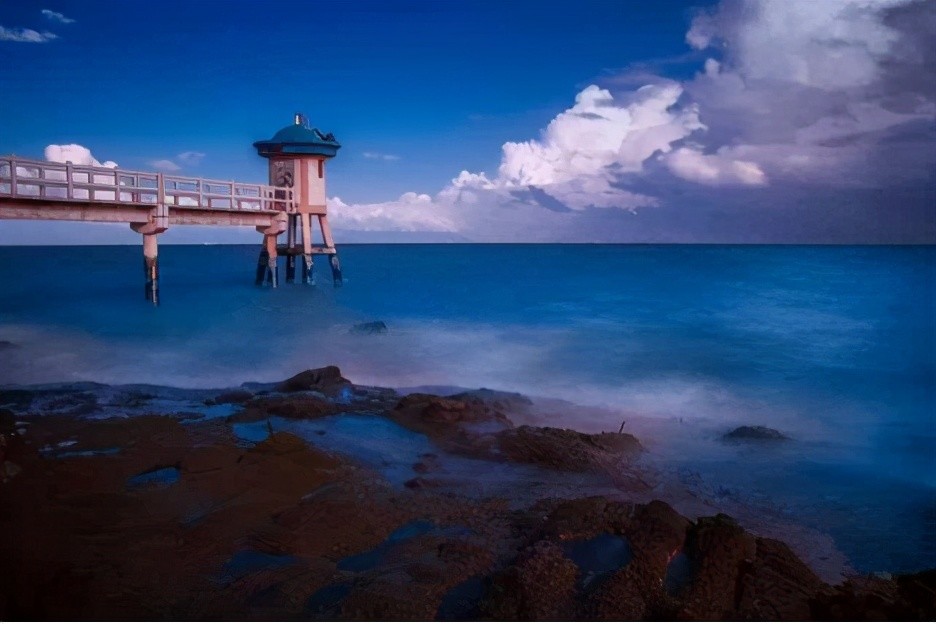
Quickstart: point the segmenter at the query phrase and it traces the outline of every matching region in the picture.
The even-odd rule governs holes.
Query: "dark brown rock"
[[[306,370],[282,382],[276,387],[276,391],[285,393],[307,391],[317,391],[329,396],[335,396],[344,389],[350,387],[350,382],[341,375],[340,369],[336,366],[327,366],[322,368]]]
[[[214,403],[219,404],[243,404],[251,400],[254,396],[252,392],[240,389],[226,392],[220,394],[213,399]]]
[[[613,433],[587,434],[571,430],[548,427],[521,426],[517,428],[499,433],[497,440],[498,447],[503,455],[514,461],[537,464],[558,470],[581,472],[596,471],[609,468],[623,461],[632,459],[643,450],[639,442],[633,435]]]
[[[725,434],[722,439],[726,441],[736,442],[741,441],[752,441],[775,442],[790,440],[789,438],[778,430],[762,426],[741,426]]]
[[[247,404],[244,410],[229,417],[227,422],[252,422],[265,419],[271,416],[278,416],[291,419],[313,419],[337,413],[341,411],[340,407],[331,402],[312,395],[306,395],[288,396],[255,398]]]
[[[775,540],[758,538],[756,542],[756,553],[753,563],[744,570],[739,581],[740,589],[738,616],[743,620],[800,621],[813,619],[810,605],[817,595],[827,587],[784,543]]]
[[[739,581],[743,573],[747,571],[753,563],[757,547],[755,538],[746,532],[730,517],[720,514],[714,517],[700,519],[690,531],[687,551],[696,568],[692,582],[686,590],[682,608],[679,614],[680,619],[703,620],[713,620],[737,619],[736,611],[739,601]]]
[[[565,557],[560,546],[548,541],[540,541],[525,550],[514,564],[495,576],[481,607],[484,618],[496,620],[570,620],[576,613],[576,584],[579,571],[577,566]]]

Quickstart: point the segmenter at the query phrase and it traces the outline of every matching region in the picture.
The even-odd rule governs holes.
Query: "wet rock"
[[[502,413],[489,407],[479,400],[473,398],[458,400],[427,394],[415,393],[403,397],[387,415],[399,424],[409,429],[426,435],[444,449],[454,452],[476,456],[488,456],[495,441],[494,433],[513,427],[511,421]]]
[[[327,366],[322,368],[306,370],[282,382],[276,386],[276,391],[286,393],[308,391],[317,391],[329,396],[334,396],[350,386],[350,382],[341,375],[340,369],[336,366]]]
[[[527,411],[532,407],[533,403],[528,397],[518,393],[493,390],[485,388],[478,389],[452,395],[448,398],[456,400],[469,400],[473,399],[482,401],[486,405],[493,409],[506,414],[515,413],[522,413]]]
[[[826,586],[785,544],[775,540],[758,538],[756,542],[756,553],[753,563],[743,571],[740,581],[740,596],[737,612],[740,619],[749,620],[792,620],[801,621],[813,619],[811,611],[811,603]]]
[[[263,420],[272,416],[278,416],[291,419],[313,419],[337,413],[342,409],[329,401],[315,396],[301,395],[298,396],[266,397],[254,399],[247,403],[244,410],[228,417],[227,421],[233,423]]]
[[[498,447],[503,455],[514,461],[537,464],[558,470],[581,472],[597,471],[634,458],[643,450],[639,442],[633,435],[613,433],[587,434],[571,430],[548,427],[534,427],[525,425],[499,434],[497,438]]]
[[[242,390],[233,390],[217,395],[212,401],[216,404],[244,404],[251,400],[254,396],[252,392],[240,389]]]
[[[811,601],[811,620],[892,621],[936,621],[936,568],[927,571],[888,579],[869,577],[852,577],[840,586],[825,589]]]
[[[493,577],[491,586],[481,604],[482,619],[505,620],[571,620],[576,612],[576,584],[579,572],[578,567],[564,555],[560,546],[548,541],[541,541],[528,548],[521,554],[516,563]]]
[[[586,611],[591,617],[600,620],[632,620],[655,619],[671,620],[675,618],[677,608],[675,603],[666,593],[664,583],[670,561],[683,546],[687,530],[691,523],[662,501],[653,501],[648,504],[635,506],[626,523],[624,531],[634,556],[630,564],[612,575],[588,600]]]
[[[0,478],[3,482],[7,482],[21,472],[22,468],[16,464],[10,461],[4,461],[0,467]]]
[[[6,409],[0,409],[0,434],[9,435],[15,431],[17,419],[15,413]]]
[[[783,441],[790,439],[778,430],[762,426],[741,426],[721,436],[723,440],[732,442],[737,441]]]
[[[373,321],[369,322],[361,323],[354,325],[350,328],[349,333],[360,335],[370,335],[387,333],[388,329],[387,325],[382,321]]]
[[[757,547],[755,538],[746,532],[729,516],[720,514],[714,517],[701,518],[690,531],[687,543],[687,552],[694,565],[695,571],[692,582],[686,590],[682,608],[679,613],[679,619],[704,620],[737,620],[737,589],[740,577],[753,563]]]
[[[436,487],[439,485],[439,481],[432,479],[427,479],[423,477],[416,477],[403,483],[405,487],[412,490],[417,490]]]
[[[488,407],[483,401],[470,397],[462,399],[445,398],[434,395],[417,393],[408,395],[399,401],[393,411],[394,417],[399,420],[404,420],[413,424],[418,424],[422,423],[448,425],[494,422],[502,424],[507,427],[512,426],[510,420],[501,413]]]

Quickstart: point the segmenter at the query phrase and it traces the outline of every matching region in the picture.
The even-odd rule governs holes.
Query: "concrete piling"
[[[265,246],[261,246],[259,254],[256,272],[255,281],[255,286],[262,286],[268,269],[269,255]]]
[[[343,280],[341,271],[340,264],[337,254],[330,254],[330,263],[332,271],[333,279],[333,283],[335,287],[343,286]]]
[[[265,242],[265,247],[268,257],[266,279],[266,283],[274,288],[278,287],[278,255],[276,243],[276,236],[268,234],[264,236]]]
[[[286,257],[286,283],[295,283],[296,264],[295,249],[296,244],[297,215],[289,215],[288,219]]]
[[[144,292],[146,300],[158,306],[159,302],[158,273],[158,261],[157,238],[156,234],[146,234],[143,236],[144,242],[144,259],[145,287]]]
[[[313,269],[314,269],[313,258],[311,254],[303,254],[302,277],[302,283],[313,285],[315,284],[314,274]]]

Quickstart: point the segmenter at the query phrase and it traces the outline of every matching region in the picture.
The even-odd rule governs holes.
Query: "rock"
[[[286,393],[306,391],[317,391],[329,396],[335,396],[351,385],[350,381],[344,378],[337,366],[327,366],[322,368],[306,370],[282,382],[276,386],[276,391]]]
[[[10,461],[4,461],[0,467],[0,471],[2,471],[2,481],[5,482],[14,477],[22,471],[22,468],[16,464]]]
[[[495,576],[481,606],[482,618],[503,621],[532,620],[574,620],[576,607],[575,603],[576,585],[579,571],[575,563],[565,557],[561,548],[550,541],[540,541],[525,550],[514,564]]]
[[[512,427],[511,421],[503,414],[489,407],[477,399],[458,400],[420,393],[405,396],[387,415],[399,424],[409,429],[426,435],[443,448],[449,451],[476,456],[489,456],[495,440],[494,434]]]
[[[387,325],[382,321],[373,321],[371,322],[360,323],[351,327],[349,331],[350,334],[367,335],[380,334],[387,333],[388,329]]]
[[[739,582],[740,592],[738,615],[742,620],[801,621],[812,620],[811,603],[826,586],[784,543],[775,540],[758,538],[755,558],[752,564],[746,568]]]
[[[300,396],[268,397],[252,400],[246,405],[244,410],[228,417],[227,422],[252,422],[265,419],[271,416],[278,416],[291,419],[313,419],[337,413],[341,410],[334,404],[319,397],[307,395]]]
[[[596,591],[589,601],[586,611],[598,620],[675,620],[676,608],[664,591],[664,580],[670,562],[683,546],[687,531],[691,523],[672,509],[668,504],[657,500],[644,505],[635,506],[623,531],[631,547],[634,557],[628,565],[618,571]]]
[[[774,429],[762,426],[740,426],[730,432],[723,435],[722,439],[726,441],[779,441],[790,440],[787,436],[780,432]]]
[[[16,417],[13,411],[5,409],[0,409],[0,434],[4,434],[8,435],[14,433],[16,426]]]
[[[476,399],[481,401],[486,405],[496,410],[507,414],[512,413],[520,413],[525,412],[534,404],[529,398],[519,393],[500,391],[483,388],[478,389],[465,392],[449,396],[448,398],[456,400],[467,400]]]
[[[498,447],[503,455],[512,460],[543,465],[553,469],[580,472],[596,471],[632,458],[643,450],[639,442],[633,435],[613,433],[587,434],[572,430],[547,427],[524,426],[499,433],[497,440]]]
[[[420,477],[416,477],[405,482],[404,485],[407,489],[417,490],[436,487],[440,484],[437,480]]]
[[[691,584],[686,588],[683,605],[676,619],[685,620],[737,620],[737,589],[741,574],[753,564],[757,547],[755,538],[746,532],[729,516],[720,514],[714,517],[700,518],[695,526],[690,529],[687,545],[687,553],[693,562],[695,570]]]
[[[252,392],[240,389],[225,392],[216,396],[213,400],[215,404],[244,404],[251,400],[254,396]]]

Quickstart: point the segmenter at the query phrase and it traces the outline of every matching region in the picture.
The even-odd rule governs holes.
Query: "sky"
[[[328,168],[329,214],[339,242],[414,241],[764,243],[936,243],[936,3],[931,0],[775,0],[510,2],[478,1],[157,2],[0,0],[0,153],[244,181],[265,181],[266,165],[252,147],[303,112],[313,126],[334,133],[343,146]],[[139,242],[128,226],[0,221],[0,244]],[[167,242],[256,242],[252,230],[175,227],[164,235]]]

